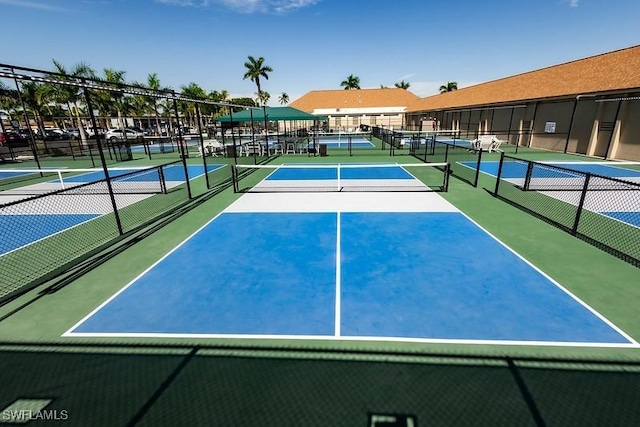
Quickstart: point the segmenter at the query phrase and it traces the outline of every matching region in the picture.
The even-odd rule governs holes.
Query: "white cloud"
[[[578,7],[579,3],[579,0],[570,0],[570,7]]]
[[[34,2],[19,0],[0,0],[0,5],[5,5],[21,7],[25,8],[45,10],[54,11],[67,11],[64,9],[60,8],[43,3]]]
[[[314,5],[322,0],[155,0],[159,3],[182,6],[199,7],[205,7],[215,3],[219,3],[239,12],[244,13],[274,13],[279,14],[288,12]]]

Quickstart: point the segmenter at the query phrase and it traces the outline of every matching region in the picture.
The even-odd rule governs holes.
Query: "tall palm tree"
[[[92,96],[92,101],[94,101],[100,111],[101,115],[111,115],[115,114],[118,118],[118,127],[122,129],[125,127],[122,115],[127,106],[125,104],[126,98],[124,94],[119,92],[103,91],[97,91],[95,99]],[[111,87],[118,87],[125,83],[125,71],[110,69],[108,68],[103,70],[103,78]],[[107,122],[107,127],[111,127]]]
[[[55,85],[54,92],[54,98],[60,103],[66,103],[72,125],[73,125],[73,113],[75,113],[80,138],[83,143],[86,141],[86,135],[84,131],[84,127],[80,115],[80,109],[78,104],[83,98],[80,88],[75,86]],[[95,73],[93,69],[85,63],[81,62],[77,64],[72,68],[70,74],[61,63],[53,59],[54,72],[64,75],[55,77],[64,81],[75,81],[79,78],[86,77],[95,77]]]
[[[284,105],[288,103],[289,101],[289,96],[287,93],[283,92],[278,99],[279,103],[282,105]]]
[[[402,81],[395,83],[395,87],[398,88],[400,88],[406,90],[410,87],[410,83],[403,80]]]
[[[457,84],[458,83],[454,81],[450,81],[445,85],[440,86],[439,90],[440,92],[441,93],[450,92],[454,91],[458,89]]]
[[[148,74],[146,84],[141,85],[153,91],[169,91],[172,89],[169,87],[162,86],[158,76],[156,72]],[[161,136],[162,132],[160,124],[160,120],[159,107],[161,103],[161,99],[152,97],[148,101],[149,106],[154,114],[156,123],[156,128],[159,136]]]
[[[340,85],[344,87],[345,90],[360,89],[360,79],[352,74],[348,76],[346,80],[342,81]]]
[[[265,59],[262,56],[256,59],[252,56],[248,56],[248,61],[244,65],[247,70],[244,75],[243,79],[249,79],[255,83],[257,87],[258,98],[261,99],[261,94],[262,92],[260,82],[260,78],[262,77],[267,80],[269,79],[268,73],[273,72],[273,70],[271,67],[264,64]]]

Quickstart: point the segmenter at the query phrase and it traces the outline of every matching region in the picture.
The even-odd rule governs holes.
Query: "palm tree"
[[[75,86],[56,85],[53,90],[54,98],[60,103],[66,103],[68,109],[71,122],[73,127],[73,112],[75,112],[80,139],[84,143],[86,143],[86,135],[84,131],[84,126],[80,117],[78,102],[83,98],[79,88]],[[95,73],[93,69],[83,62],[78,63],[72,68],[71,73],[68,73],[65,67],[59,62],[53,59],[54,68],[56,73],[64,75],[63,77],[57,76],[55,77],[66,81],[75,81],[79,78],[86,77],[94,77]],[[71,104],[73,104],[73,109]]]
[[[263,57],[259,57],[257,60],[252,56],[248,56],[248,61],[244,65],[247,70],[244,75],[243,80],[248,78],[256,84],[257,90],[258,98],[262,100],[261,95],[262,92],[260,82],[260,76],[267,80],[269,79],[268,73],[274,71],[271,67],[263,64],[265,60]]]
[[[403,80],[400,82],[395,83],[395,87],[398,88],[400,88],[406,90],[410,87],[410,83]]]
[[[263,91],[256,94],[257,103],[260,105],[266,106],[266,105],[269,100],[271,96],[268,92],[264,91]]]
[[[448,81],[446,85],[439,86],[441,87],[439,89],[440,93],[450,92],[454,91],[458,89],[457,84],[457,82],[453,81],[449,82]]]
[[[279,103],[282,105],[284,105],[288,103],[289,101],[289,96],[287,93],[283,92],[278,99]]]
[[[190,98],[201,99],[206,99],[207,95],[204,89],[197,84],[192,81],[189,85],[181,87],[181,93],[186,96]],[[184,112],[187,117],[187,122],[191,128],[195,125],[196,112],[195,103],[190,102],[188,103],[180,103]]]
[[[352,74],[348,76],[348,78],[344,81],[342,81],[340,85],[344,87],[345,90],[360,89],[360,79]]]
[[[125,102],[125,96],[122,92],[101,91],[96,92],[95,102],[102,115],[109,115],[116,114],[118,118],[118,127],[124,130],[124,122],[122,119],[122,114],[126,107]],[[104,69],[103,73],[104,73],[103,79],[110,84],[108,85],[116,88],[121,87],[121,85],[125,83],[125,71],[110,69]],[[108,123],[106,127],[111,128]],[[91,100],[95,100],[93,96]]]
[[[156,91],[169,91],[172,89],[169,87],[163,87],[160,82],[159,76],[155,73],[149,73],[147,77],[147,82],[144,86],[151,90]],[[160,123],[159,105],[161,101],[160,99],[155,97],[148,100],[148,102],[155,116],[156,125],[156,129],[158,133],[158,137],[162,135]]]

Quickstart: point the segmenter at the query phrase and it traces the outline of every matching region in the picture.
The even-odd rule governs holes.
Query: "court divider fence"
[[[640,184],[554,165],[516,158],[502,153],[494,191],[494,196],[585,241],[640,268]],[[518,171],[517,178],[512,178],[514,169]]]
[[[111,243],[118,238],[158,219],[189,201],[188,172],[179,161],[119,174],[89,182],[77,181],[71,172],[63,185],[49,171],[33,174],[32,184],[33,190],[23,187],[2,191],[5,196],[13,192],[16,200],[0,205],[0,218],[2,225],[0,229],[0,305],[59,274],[89,254]],[[172,168],[172,181],[167,179],[166,172]],[[33,191],[32,195],[24,195],[29,191]]]
[[[411,144],[411,152],[413,156],[425,162],[434,163],[446,163],[450,164],[450,173],[461,180],[477,188],[482,158],[482,150],[471,150],[466,143],[461,144],[454,142],[438,141],[437,135],[432,139],[427,139],[423,145],[419,140]]]

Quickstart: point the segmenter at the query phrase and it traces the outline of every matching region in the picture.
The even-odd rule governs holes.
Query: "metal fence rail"
[[[0,205],[0,267],[0,304],[52,277],[91,252],[121,236],[175,209],[189,200],[187,187],[188,172],[183,170],[187,181],[169,182],[165,180],[165,169],[170,167],[183,169],[180,161],[134,171],[90,182],[77,182],[58,190],[29,195],[18,193],[7,196],[12,190],[3,192],[6,203]],[[45,188],[53,183],[44,181],[38,185]]]
[[[502,154],[494,194],[501,199],[582,239],[640,268],[640,184],[624,180],[513,157]],[[522,172],[514,174],[514,170]]]

